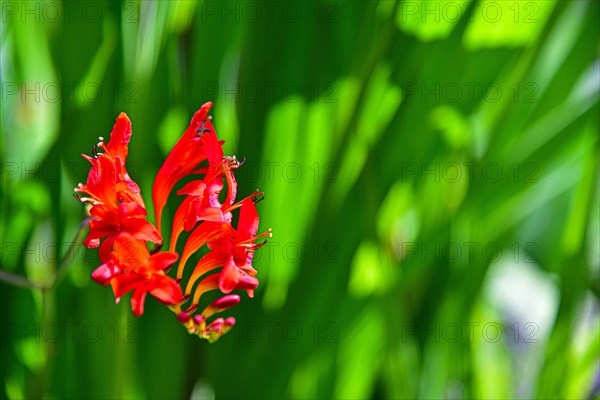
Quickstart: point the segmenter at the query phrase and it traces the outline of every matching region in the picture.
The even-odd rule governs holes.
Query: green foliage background
[[[588,398],[599,381],[599,322],[598,47],[599,7],[596,1],[400,2],[387,0],[268,3],[164,1],[103,2],[2,2],[2,135],[1,230],[3,270],[50,289],[23,288],[1,281],[1,370],[2,398],[428,398]],[[127,299],[115,306],[111,290],[89,280],[98,262],[95,250],[68,249],[84,215],[82,206],[72,198],[72,188],[86,177],[88,167],[82,158],[101,135],[107,137],[117,115],[124,110],[134,122],[128,167],[149,205],[153,176],[196,109],[209,99],[215,102],[214,121],[227,153],[248,159],[237,175],[241,197],[260,187],[267,197],[259,206],[262,228],[273,227],[274,239],[256,255],[260,281],[255,300],[246,299],[229,313],[239,321],[235,329],[213,346],[187,334],[169,311],[150,298],[142,318],[133,317]]]

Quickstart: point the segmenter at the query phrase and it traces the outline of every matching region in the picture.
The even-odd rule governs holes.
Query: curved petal
[[[82,185],[76,189],[77,191],[89,194],[95,201],[100,202],[110,208],[114,208],[117,204],[116,191],[116,168],[113,159],[106,155],[99,155],[97,159],[92,159],[95,161],[90,171],[85,185]]]
[[[116,276],[111,280],[111,284],[115,297],[115,298],[119,298],[130,291],[138,288],[143,287],[147,280],[144,276],[134,273],[123,273]]]
[[[189,231],[195,226],[197,222],[202,220],[207,221],[217,222],[219,223],[224,222],[223,214],[220,208],[216,207],[203,207],[199,201],[192,201],[189,206],[184,221],[184,227],[185,231]]]
[[[113,235],[119,232],[119,221],[111,218],[108,218],[104,220],[93,219],[89,221],[89,231],[87,236],[83,243],[86,247],[90,248],[94,248],[98,247],[100,243],[100,239],[108,236]]]
[[[195,198],[191,196],[187,196],[183,202],[179,206],[175,214],[173,221],[171,235],[169,245],[170,252],[175,250],[178,238],[184,229],[184,223],[187,212],[189,205]]]
[[[91,276],[94,280],[102,285],[108,285],[111,281],[112,278],[121,273],[121,271],[113,261],[109,259],[109,261],[103,264],[94,270]]]
[[[195,113],[187,129],[178,141],[174,146],[159,170],[155,179],[152,193],[157,226],[160,232],[162,211],[171,192],[175,184],[183,177],[192,172],[194,168],[203,161],[207,159],[207,155],[202,145],[205,134],[201,131],[207,122],[207,116],[209,111],[213,104],[212,102],[207,102]],[[210,133],[216,136],[213,129]]]
[[[146,268],[150,257],[150,255],[145,242],[140,240],[135,240],[131,235],[123,234],[116,238],[113,247],[113,257],[128,271],[140,271]]]
[[[198,279],[202,276],[211,271],[223,265],[224,261],[224,258],[221,253],[214,251],[210,251],[201,258],[196,265],[194,270],[188,281],[185,292],[186,295],[191,293],[193,286]]]
[[[242,279],[243,273],[234,263],[231,257],[225,264],[220,274],[219,281],[219,288],[225,295],[236,289],[237,286],[241,279]]]
[[[202,198],[204,194],[206,187],[205,183],[201,180],[196,180],[188,183],[182,188],[175,192],[179,195],[187,195],[194,196]]]
[[[132,133],[131,121],[123,111],[117,118],[110,135],[109,141],[106,145],[106,149],[111,155],[120,157],[123,163],[125,162],[128,152],[128,146]]]
[[[235,232],[229,223],[221,223],[206,221],[199,225],[189,236],[184,248],[178,269],[177,278],[182,279],[183,270],[188,259],[191,255],[203,246],[210,241],[226,236],[233,236]]]
[[[148,215],[146,209],[136,202],[132,201],[124,202],[119,204],[119,213],[122,218],[133,217],[144,217]]]
[[[132,295],[131,300],[132,309],[136,317],[141,316],[144,312],[144,304],[147,292],[143,286],[141,286],[136,289]]]
[[[242,275],[244,276],[240,280],[236,289],[245,290],[246,290],[249,297],[253,298],[254,296],[254,290],[258,286],[259,282],[257,278],[251,276],[246,274]]]
[[[153,254],[150,258],[148,262],[148,267],[152,270],[161,271],[171,266],[176,262],[178,258],[178,254],[175,252],[158,252],[160,253]]]
[[[162,238],[154,226],[150,222],[145,219],[139,218],[126,218],[121,221],[122,227],[123,232],[131,234],[135,239],[147,241],[158,244],[162,243]]]
[[[175,280],[167,276],[163,276],[156,278],[151,282],[147,285],[147,290],[158,300],[164,304],[171,305],[180,303],[182,299],[182,292],[180,287]]]
[[[251,238],[255,237],[258,230],[259,224],[259,218],[257,210],[252,198],[248,197],[249,198],[244,199],[241,206],[239,220],[237,230],[240,234],[242,234],[248,238]]]
[[[228,190],[226,198],[223,204],[224,206],[228,207],[232,206],[235,200],[237,193],[237,183],[234,176],[233,172],[227,163],[223,164],[225,178],[227,182]]]

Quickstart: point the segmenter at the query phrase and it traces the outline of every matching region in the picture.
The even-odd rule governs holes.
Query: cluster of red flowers
[[[187,129],[166,158],[155,179],[152,193],[157,227],[147,220],[148,214],[138,186],[129,176],[126,169],[128,146],[132,133],[130,120],[124,112],[119,115],[107,143],[102,139],[94,148],[93,157],[83,155],[92,165],[86,184],[79,184],[75,191],[84,194],[75,196],[90,207],[89,233],[83,244],[90,248],[99,248],[99,257],[102,264],[92,274],[93,279],[103,285],[111,284],[117,303],[124,294],[133,291],[131,302],[134,315],[143,315],[145,296],[149,293],[162,303],[168,305],[188,331],[212,342],[230,330],[235,323],[234,317],[208,320],[214,315],[239,303],[241,297],[231,291],[245,289],[251,298],[258,282],[252,263],[254,251],[267,241],[256,243],[257,239],[271,235],[271,229],[257,236],[259,219],[255,204],[263,197],[259,191],[235,203],[237,184],[233,173],[241,164],[236,158],[223,156],[223,141],[219,141],[208,113],[213,103],[203,105],[194,115]],[[168,251],[160,251],[163,245],[161,226],[162,212],[175,185],[183,178],[192,175],[198,178],[189,182],[175,193],[185,196],[174,216]],[[177,240],[184,231],[189,232],[177,270],[176,279],[166,274],[179,258],[176,248]],[[183,291],[184,269],[190,257],[201,249],[207,249],[190,274]],[[219,289],[225,296],[218,298],[194,316],[204,293]],[[240,209],[236,230],[232,225],[232,210]],[[218,199],[225,186],[224,201]],[[148,247],[148,242],[154,244],[151,252]]]

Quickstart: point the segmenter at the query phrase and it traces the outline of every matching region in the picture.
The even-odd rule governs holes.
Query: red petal
[[[205,135],[201,132],[197,132],[202,126],[213,103],[209,102],[203,105],[194,115],[188,127],[182,136],[175,145],[159,170],[156,177],[153,188],[153,199],[155,210],[157,226],[160,232],[162,211],[171,192],[175,184],[183,177],[191,173],[194,168],[203,161],[207,159],[207,155],[202,145],[202,139]]]
[[[132,133],[131,121],[125,113],[121,113],[116,120],[110,135],[110,139],[106,146],[107,151],[114,157],[119,157],[124,163],[128,153],[128,146]]]
[[[153,254],[148,261],[148,265],[150,269],[158,271],[163,270],[169,267],[175,263],[178,258],[178,254],[175,252],[158,252],[160,253]]]
[[[119,206],[119,213],[122,218],[131,217],[144,217],[148,214],[145,208],[140,205],[139,203],[130,201],[131,202],[122,202]]]
[[[229,167],[227,163],[224,164],[225,170],[225,177],[227,181],[228,187],[228,192],[225,200],[223,204],[229,208],[234,202],[236,197],[237,191],[237,183],[234,176],[233,171]]]
[[[144,312],[144,304],[147,292],[143,286],[139,286],[134,292],[131,298],[131,303],[134,314],[137,317],[141,316]]]
[[[112,209],[117,206],[116,185],[116,171],[114,161],[113,159],[106,155],[102,155],[97,158],[97,162],[92,167],[89,172],[87,181],[81,190],[89,194],[96,199],[100,201],[106,206]]]
[[[190,235],[185,245],[179,266],[177,276],[178,280],[182,277],[183,269],[188,258],[195,252],[208,242],[224,236],[234,236],[234,231],[230,224],[226,223],[219,223],[207,221],[199,225]]]
[[[207,157],[209,165],[209,169],[213,169],[218,168],[222,161],[224,154],[222,147],[224,142],[219,141],[216,135],[214,127],[210,120],[205,124],[204,128],[212,132],[207,132],[202,136],[203,144]]]
[[[180,205],[177,210],[175,214],[173,222],[169,248],[170,251],[174,251],[176,247],[177,240],[184,228],[184,222],[187,211],[189,205],[195,198],[189,195]]]
[[[114,241],[119,235],[118,233],[117,235],[113,235],[106,238],[102,243],[99,249],[99,255],[100,261],[104,263],[112,259],[112,248]]]
[[[222,292],[226,294],[230,293],[231,291],[235,290],[243,275],[243,273],[234,263],[231,257],[226,263],[220,273],[219,283],[219,287]]]
[[[238,225],[237,229],[239,233],[244,233],[246,237],[251,238],[255,237],[258,229],[259,223],[259,218],[258,213],[256,207],[254,203],[249,196],[248,198],[244,199],[241,207]]]
[[[148,261],[150,255],[145,242],[140,240],[135,240],[131,235],[124,234],[115,239],[113,247],[113,257],[128,271],[140,271],[147,267]]]
[[[100,245],[100,241],[98,238],[90,237],[89,233],[88,236],[85,240],[84,239],[83,245],[89,248],[96,248]]]
[[[89,232],[86,238],[83,243],[86,247],[91,248],[97,248],[100,242],[99,239],[109,236],[117,234],[119,231],[119,226],[118,219],[109,218],[106,220],[96,220],[92,219],[89,224]]]
[[[196,196],[202,198],[204,194],[206,187],[205,183],[201,180],[196,180],[188,183],[182,188],[176,192],[179,195],[187,195]]]
[[[248,296],[252,298],[254,297],[254,289],[258,286],[259,282],[257,278],[244,274],[242,278],[239,282],[236,288],[237,289],[243,290],[247,290]]]
[[[220,310],[224,310],[232,307],[240,303],[240,296],[236,294],[232,294],[234,295],[229,295],[219,298],[212,302],[210,306],[214,307]]]
[[[210,251],[201,258],[196,265],[194,270],[188,281],[185,292],[187,294],[191,293],[193,285],[199,278],[212,270],[217,268],[223,265],[225,257],[222,256],[222,253],[214,251]]]
[[[144,276],[134,273],[123,273],[116,276],[111,280],[111,284],[115,297],[115,298],[119,298],[130,291],[140,287],[143,287],[147,280]]]
[[[194,197],[191,201],[187,203],[187,208],[185,212],[184,223],[184,229],[186,232],[191,230],[199,220],[199,214],[203,211],[202,204],[202,197]]]
[[[220,208],[221,204],[218,198],[220,193],[224,186],[223,181],[221,176],[220,176],[208,182],[204,199],[204,202],[207,206]]]
[[[148,221],[144,219],[140,218],[126,218],[122,220],[122,231],[130,234],[136,239],[150,242],[160,244],[162,241],[162,239],[155,227]]]
[[[122,272],[116,265],[110,260],[103,264],[94,270],[92,274],[92,279],[101,284],[102,285],[108,285],[113,277],[114,277]]]
[[[189,231],[195,226],[197,222],[202,220],[216,222],[220,223],[224,221],[223,214],[220,208],[216,207],[204,207],[199,201],[193,200],[190,204],[188,208],[184,222],[184,227],[185,231]]]
[[[154,296],[161,302],[168,305],[177,304],[182,301],[182,292],[180,287],[175,280],[167,276],[158,277],[150,283],[149,283],[147,287],[149,292]]]

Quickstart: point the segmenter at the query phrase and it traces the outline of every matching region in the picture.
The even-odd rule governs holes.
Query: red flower
[[[92,278],[102,285],[111,284],[118,304],[123,294],[134,291],[131,301],[134,314],[138,316],[143,314],[145,297],[148,292],[165,304],[174,305],[182,301],[182,293],[177,281],[166,275],[164,270],[171,267],[178,257],[177,253],[171,252],[160,252],[151,256],[144,241],[137,240],[127,234],[121,234],[114,241],[110,259],[95,270],[92,274]]]
[[[149,241],[155,243],[159,243],[163,240],[152,224],[145,219],[147,213],[137,184],[131,180],[125,168],[129,140],[131,136],[131,123],[126,114],[121,113],[117,119],[112,131],[109,143],[105,145],[103,139],[94,147],[94,157],[84,156],[92,165],[86,184],[79,184],[75,191],[89,195],[79,200],[92,205],[90,212],[91,217],[89,233],[83,244],[90,248],[98,247],[101,239],[123,232],[133,235],[136,239]],[[98,153],[98,149],[103,150],[105,153]]]
[[[213,153],[218,153],[222,156],[222,150],[221,145],[216,136],[216,134],[208,113],[213,104],[212,102],[206,102],[194,115],[188,127],[182,136],[174,146],[161,167],[156,177],[153,188],[153,199],[156,217],[156,223],[160,233],[162,211],[171,192],[176,183],[182,178],[190,174],[199,164],[208,159],[209,155],[213,156]]]
[[[146,220],[147,212],[138,185],[128,176],[125,165],[131,133],[131,124],[125,113],[118,116],[109,141],[105,146],[102,137],[94,149],[94,157],[83,156],[93,164],[85,185],[79,184],[75,191],[88,195],[79,199],[90,206],[90,232],[84,243],[88,247],[100,247],[100,259],[102,263],[92,274],[93,279],[103,285],[111,284],[117,303],[125,293],[133,292],[131,299],[132,309],[136,316],[143,315],[145,298],[149,293],[176,313],[179,321],[192,333],[213,342],[232,328],[235,323],[233,318],[217,318],[210,322],[206,319],[239,303],[239,295],[230,293],[234,290],[246,290],[251,298],[259,283],[252,263],[254,251],[264,243],[255,243],[258,238],[272,235],[270,230],[257,236],[259,219],[255,204],[262,193],[257,191],[240,202],[234,204],[238,187],[233,172],[242,164],[234,157],[224,157],[222,148],[223,142],[218,140],[208,112],[213,103],[206,103],[196,112],[189,126],[169,154],[157,174],[152,192],[157,228]],[[163,241],[160,228],[162,211],[171,193],[179,181],[192,173],[199,178],[189,182],[176,192],[184,198],[177,210],[172,224],[169,251],[159,252]],[[176,273],[176,280],[165,274],[177,260],[176,244],[183,231],[189,232]],[[185,267],[191,256],[205,247],[208,251],[197,263],[186,284],[184,294],[182,288]],[[214,301],[195,316],[189,315],[198,309],[202,295],[211,290],[218,290],[227,295]],[[240,214],[237,229],[232,226],[232,212],[239,208]],[[146,242],[158,244],[151,253]],[[226,191],[222,203],[219,198],[226,185]],[[191,304],[181,310],[191,297]]]

